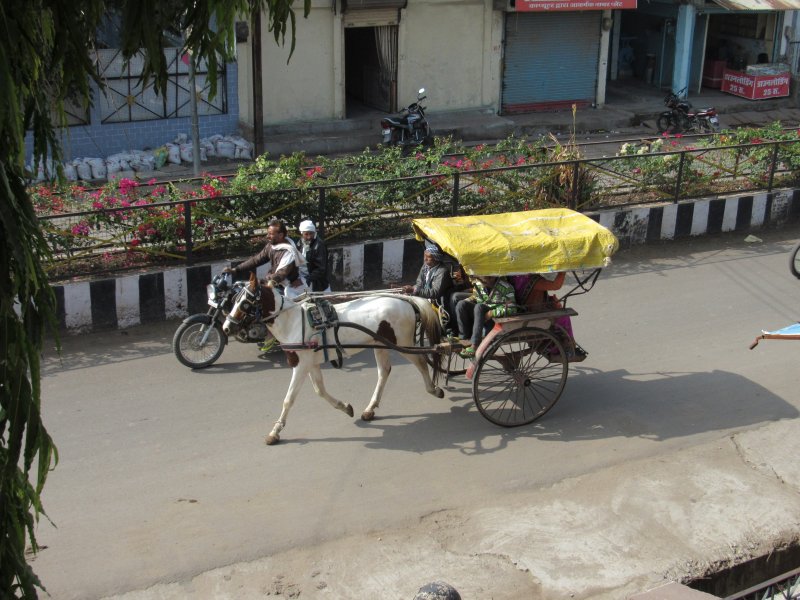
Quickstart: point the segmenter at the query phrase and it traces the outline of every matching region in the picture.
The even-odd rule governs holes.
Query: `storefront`
[[[518,0],[506,10],[505,17],[501,113],[514,113],[569,109],[573,104],[582,107],[592,105],[597,98],[598,79],[604,47],[608,42],[607,33],[611,26],[611,19],[602,12],[614,9],[636,8],[636,0]]]

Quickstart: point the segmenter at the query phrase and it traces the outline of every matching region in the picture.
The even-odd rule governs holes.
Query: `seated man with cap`
[[[304,277],[313,292],[331,292],[329,283],[328,264],[328,254],[325,244],[318,236],[314,223],[309,220],[303,220],[299,226],[301,237],[299,248],[306,261]]]
[[[449,268],[442,263],[444,256],[436,246],[427,246],[424,252],[423,263],[414,286],[407,285],[402,288],[404,293],[432,300],[438,300],[446,296],[453,286]]]

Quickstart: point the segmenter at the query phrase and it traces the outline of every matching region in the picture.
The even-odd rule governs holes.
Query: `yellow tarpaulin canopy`
[[[511,213],[443,218],[414,219],[412,223],[418,241],[429,240],[436,243],[443,251],[452,256],[462,265],[468,275],[479,276],[543,273],[605,267],[620,244],[612,232],[585,215],[568,209],[543,209]]]

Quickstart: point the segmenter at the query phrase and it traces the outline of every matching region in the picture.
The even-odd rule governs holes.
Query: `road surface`
[[[472,403],[469,384],[455,380],[443,400],[427,395],[413,368],[398,355],[376,421],[368,424],[357,420],[375,384],[374,361],[366,352],[351,358],[343,370],[324,369],[329,392],[354,404],[356,419],[332,409],[305,384],[277,446],[265,447],[264,440],[279,412],[290,374],[280,358],[258,358],[254,347],[231,342],[216,366],[195,373],[178,364],[169,347],[175,323],[64,338],[61,358],[47,350],[42,381],[44,420],[59,448],[61,462],[48,480],[43,497],[48,517],[36,529],[43,549],[32,563],[54,600],[100,598],[171,582],[184,582],[215,567],[311,548],[351,535],[389,536],[449,509],[476,510],[580,476],[648,457],[664,456],[772,422],[799,418],[795,345],[766,341],[753,352],[747,348],[762,328],[775,329],[799,320],[800,283],[788,274],[787,253],[800,231],[759,232],[762,243],[745,243],[741,233],[622,250],[591,292],[570,302],[580,315],[573,320],[577,340],[589,353],[588,360],[572,367],[562,400],[541,421],[518,429],[501,429],[482,419]],[[526,598],[526,582],[504,581]],[[276,582],[265,593],[291,595]],[[388,588],[388,598],[411,597]],[[389,549],[375,563],[394,560]],[[414,590],[426,581],[408,583]]]

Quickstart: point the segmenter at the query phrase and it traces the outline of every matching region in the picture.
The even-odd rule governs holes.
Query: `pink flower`
[[[147,185],[151,185],[149,186],[155,185],[157,181],[156,178],[150,178],[152,179],[148,180]]]
[[[140,240],[135,238],[130,241],[130,246],[135,247],[136,247],[140,244]]]

